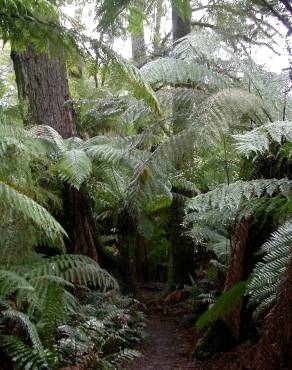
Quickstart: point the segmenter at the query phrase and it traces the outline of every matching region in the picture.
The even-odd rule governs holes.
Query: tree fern
[[[213,145],[221,139],[222,134],[230,134],[237,130],[247,129],[251,118],[256,122],[260,123],[263,117],[267,118],[268,112],[260,98],[242,89],[237,89],[225,89],[211,96],[203,102],[200,115],[196,124],[197,128],[197,135],[199,136],[200,140],[207,143],[206,137],[208,139],[209,143]]]
[[[90,159],[84,151],[79,149],[72,149],[74,150],[69,150],[63,153],[56,165],[56,167],[60,174],[61,179],[68,182],[77,189],[79,189],[84,181],[88,178],[92,171],[92,163]]]
[[[66,233],[62,227],[50,214],[46,209],[38,204],[34,200],[24,193],[22,189],[15,187],[11,184],[7,184],[0,180],[0,197],[2,204],[25,217],[26,219],[34,222],[36,226],[42,230],[47,236],[51,240],[60,242],[65,235],[66,237]]]
[[[266,312],[268,308],[272,305],[276,297],[277,288],[283,275],[287,268],[291,256],[292,234],[292,222],[287,222],[280,227],[277,231],[273,233],[269,240],[262,245],[261,250],[264,255],[263,260],[256,265],[252,274],[251,281],[247,288],[247,292],[249,295],[251,303],[256,305],[255,315],[258,315]]]
[[[115,52],[104,46],[102,47],[107,57],[109,57],[111,66],[111,77],[116,87],[120,82],[120,85],[125,87],[128,91],[132,91],[134,96],[138,99],[143,99],[151,109],[159,115],[161,114],[159,103],[155,94],[148,82],[144,77],[140,71],[131,63],[119,55]]]
[[[31,347],[26,344],[20,339],[15,336],[9,335],[11,336],[5,335],[0,338],[0,343],[2,347],[13,359],[19,369],[32,370],[38,370],[55,364],[56,360],[55,356],[46,349],[41,354],[38,350]]]
[[[188,205],[189,209],[195,210],[199,212],[204,212],[208,210],[216,208],[220,210],[226,209],[239,210],[241,203],[244,199],[249,201],[253,198],[259,198],[264,195],[272,196],[278,192],[287,197],[291,194],[292,181],[285,179],[261,179],[249,181],[238,181],[229,185],[225,184],[221,184],[215,189],[207,193],[198,195],[190,201]]]
[[[26,331],[32,343],[33,347],[40,355],[40,357],[45,358],[45,354],[43,346],[35,326],[30,320],[28,316],[21,312],[10,309],[11,310],[2,311],[1,314],[2,315],[4,319],[8,319],[17,323]]]
[[[45,260],[25,275],[31,281],[42,276],[51,275],[60,277],[68,281],[76,284],[97,286],[103,289],[117,288],[117,282],[108,272],[104,270],[94,261],[87,256],[79,255],[70,255],[69,254],[51,257]]]
[[[159,84],[166,85],[176,86],[188,84],[190,87],[199,88],[208,88],[206,89],[222,88],[226,86],[226,82],[223,77],[204,66],[193,62],[191,63],[184,60],[172,58],[171,57],[158,59],[149,63],[142,68],[141,72],[148,83],[154,86],[159,86]]]
[[[236,142],[236,147],[239,152],[244,156],[249,157],[253,154],[260,154],[264,152],[268,151],[271,141],[273,141],[279,144],[282,144],[283,140],[292,141],[292,121],[280,121],[278,122],[269,123],[254,129],[253,130],[240,135],[234,135]]]

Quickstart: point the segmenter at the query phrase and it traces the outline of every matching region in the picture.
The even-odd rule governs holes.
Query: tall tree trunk
[[[161,23],[163,11],[163,0],[158,0],[156,6],[155,20],[154,18],[155,24],[153,40],[153,45],[154,57],[158,55],[160,50],[161,36],[160,34],[161,30]]]
[[[22,103],[28,105],[28,113],[25,119],[31,124],[51,126],[65,138],[76,136],[77,133],[74,121],[72,104],[69,102],[70,97],[66,69],[65,65],[61,61],[59,57],[54,58],[49,60],[47,54],[35,54],[33,47],[28,47],[26,51],[19,53],[12,50],[11,57],[13,62],[18,90],[19,98]]]
[[[47,125],[53,127],[63,138],[67,138],[77,135],[76,126],[74,120],[74,115],[73,106],[70,102],[70,96],[66,68],[59,57],[50,58],[45,54],[36,54],[31,46],[23,52],[12,51],[11,56],[13,61],[20,103],[27,106],[27,114],[23,117],[28,124]],[[67,241],[69,250],[76,253],[83,253],[88,255],[97,261],[98,259],[96,247],[102,247],[102,242],[91,213],[91,209],[88,198],[85,193],[78,191],[70,186],[65,184],[64,193],[64,218],[63,223],[68,232],[70,240]]]
[[[190,279],[189,275],[194,273],[194,246],[190,237],[182,234],[181,227],[185,214],[184,210],[185,204],[183,197],[178,197],[174,196],[170,211],[170,228],[171,226],[170,237],[169,264],[168,284],[170,288],[179,284],[189,283]],[[189,13],[183,15],[179,13],[179,9],[176,8],[175,1],[172,1],[172,17],[173,39],[175,41],[189,33],[191,29],[191,25],[190,21],[191,15],[191,9],[189,0],[184,0],[186,6],[185,9],[189,9]],[[188,110],[184,103],[183,108],[177,100],[174,93],[173,100],[173,113],[174,117],[173,128],[173,134],[176,134],[184,128],[185,119],[180,117],[180,112]]]

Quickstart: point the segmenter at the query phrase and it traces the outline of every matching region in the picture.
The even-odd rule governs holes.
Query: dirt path
[[[193,329],[185,329],[179,325],[180,317],[179,315],[169,311],[164,313],[163,310],[163,306],[151,303],[150,305],[145,302],[152,294],[144,290],[142,297],[142,301],[148,306],[146,329],[148,335],[148,339],[144,343],[142,348],[143,356],[135,361],[127,367],[127,370],[165,370],[194,369],[194,367],[190,364],[192,352],[194,348],[195,339],[196,340]]]

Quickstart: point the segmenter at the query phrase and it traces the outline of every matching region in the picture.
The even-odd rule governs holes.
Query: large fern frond
[[[264,103],[261,99],[245,90],[239,89],[225,89],[213,95],[202,103],[201,113],[198,120],[195,124],[197,128],[197,135],[200,140],[205,143],[209,143],[213,145],[220,140],[222,134],[232,134],[236,130],[248,129],[251,119],[261,124],[261,117],[269,117],[267,109],[265,107]]]
[[[291,194],[292,186],[292,181],[284,178],[285,179],[261,179],[249,181],[238,181],[229,185],[225,184],[221,184],[215,189],[204,194],[200,194],[188,202],[188,207],[190,210],[194,210],[198,212],[205,212],[212,209],[217,209],[221,210],[226,209],[239,210],[242,200],[250,200],[253,198],[259,198],[265,195],[272,196],[278,192],[287,197]]]
[[[62,227],[50,214],[46,209],[37,203],[27,195],[20,189],[13,186],[14,185],[9,185],[2,181],[0,181],[0,195],[1,203],[6,207],[22,215],[26,219],[31,221],[42,230],[49,239],[60,242],[66,234],[65,230]]]
[[[69,150],[64,152],[59,159],[56,165],[56,167],[59,172],[61,179],[68,182],[78,190],[84,181],[88,178],[91,173],[92,169],[92,163],[90,159],[87,155],[86,152],[80,149]]]
[[[28,316],[21,312],[10,309],[11,310],[2,311],[1,314],[5,319],[8,319],[17,323],[27,332],[34,348],[44,358],[45,354],[43,346],[38,334],[37,330],[35,326],[30,320]]]
[[[119,83],[127,89],[132,92],[134,96],[138,99],[143,99],[152,110],[160,115],[162,114],[160,108],[159,103],[155,94],[148,82],[144,77],[140,70],[131,63],[121,56],[112,50],[104,46],[102,46],[105,53],[109,58],[111,62],[111,70],[113,82],[115,84],[115,88]]]
[[[291,257],[292,235],[292,222],[288,222],[283,225],[275,232],[272,235],[267,242],[265,242],[261,248],[261,250],[264,254],[263,261],[258,263],[255,267],[253,272],[251,281],[247,288],[247,293],[249,294],[251,303],[256,305],[255,315],[258,315],[266,312],[268,308],[272,305],[276,297],[277,288],[283,275],[286,270]]]
[[[239,152],[245,156],[248,157],[253,154],[259,154],[268,151],[271,141],[273,141],[281,145],[284,140],[292,141],[292,121],[280,121],[278,122],[269,123],[254,129],[253,130],[240,135],[234,135],[236,142],[236,147]]]
[[[118,286],[116,281],[107,271],[103,269],[93,260],[87,256],[79,255],[70,255],[66,254],[48,258],[26,274],[26,278],[32,283],[36,278],[39,284],[41,284],[40,276],[57,276],[75,284],[86,285],[90,285],[104,289],[116,289]],[[42,285],[37,288],[41,289]]]
[[[190,87],[199,88],[205,88],[210,89],[226,87],[227,84],[224,78],[202,65],[194,63],[195,62],[190,63],[184,60],[167,57],[168,58],[163,58],[150,62],[143,67],[142,66],[141,72],[143,76],[148,82],[150,84],[154,86],[160,86],[158,84],[175,86],[184,85],[190,85]]]

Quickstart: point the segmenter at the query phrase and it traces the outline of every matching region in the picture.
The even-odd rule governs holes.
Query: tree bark
[[[65,66],[58,57],[51,59],[45,54],[36,54],[31,46],[21,53],[12,51],[11,56],[13,63],[16,77],[16,81],[18,88],[19,99],[24,105],[27,101],[28,107],[28,113],[25,120],[31,124],[40,125],[47,125],[52,127],[57,131],[65,138],[71,137],[77,135],[76,127],[74,123],[74,114],[72,104],[70,101],[69,89],[66,70]]]
[[[249,227],[250,221],[247,219],[240,222],[235,226],[232,240],[231,245],[231,252],[227,275],[224,286],[224,292],[228,291],[243,280],[244,272],[244,263],[246,251],[247,243],[249,235]],[[241,310],[239,309],[234,310],[225,321],[232,335],[235,339],[239,339],[240,332],[241,316]]]
[[[36,54],[31,46],[23,52],[12,51],[11,56],[13,61],[20,103],[27,106],[27,114],[24,114],[24,121],[30,124],[52,126],[63,138],[67,138],[78,135],[74,119],[73,105],[70,99],[69,89],[66,68],[59,57],[51,58],[45,54]],[[79,191],[68,185],[65,185],[63,198],[64,210],[64,217],[62,222],[66,229],[70,239],[66,244],[70,252],[86,254],[98,262],[98,256],[96,247],[102,248],[102,242],[97,228],[94,222],[89,200],[84,191]]]

